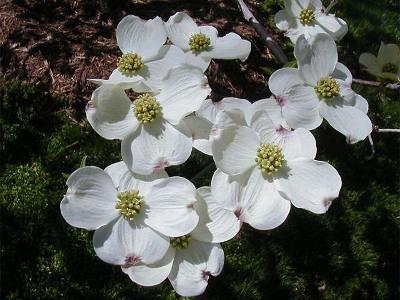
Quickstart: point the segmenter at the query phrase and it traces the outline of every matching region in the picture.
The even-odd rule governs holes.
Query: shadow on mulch
[[[5,32],[0,38],[0,51],[1,55],[0,66],[2,73],[8,78],[16,78],[33,83],[46,84],[50,93],[64,96],[78,109],[83,109],[82,105],[75,106],[72,102],[86,103],[95,87],[87,82],[87,78],[107,78],[114,68],[117,58],[120,54],[115,37],[115,29],[121,18],[128,14],[135,14],[146,20],[158,16],[166,20],[177,11],[186,11],[201,25],[207,24],[217,27],[221,36],[233,30],[252,42],[253,48],[249,58],[244,64],[239,61],[214,61],[206,73],[213,91],[212,96],[214,101],[229,96],[245,98],[253,100],[267,97],[266,77],[260,67],[274,65],[264,46],[251,26],[245,22],[234,1],[193,1],[138,3],[133,4],[128,1],[101,1],[104,5],[99,5],[99,1],[40,1],[16,0],[0,6],[0,13],[6,16],[3,21]]]

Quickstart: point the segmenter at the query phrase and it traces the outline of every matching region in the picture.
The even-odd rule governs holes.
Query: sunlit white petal
[[[294,53],[298,62],[300,73],[304,80],[310,85],[315,86],[319,80],[332,74],[338,62],[338,56],[335,42],[329,35],[323,34],[319,34],[312,40],[308,40],[303,36],[297,40]]]
[[[92,100],[88,104],[86,110],[86,115],[89,122],[95,131],[101,136],[108,139],[122,139],[135,129],[139,125],[134,115],[131,102],[125,93],[125,91],[118,85],[102,85],[95,90],[92,95]]]
[[[211,58],[220,59],[239,59],[244,62],[248,57],[250,53],[251,49],[251,43],[248,41],[243,39],[235,33],[232,32],[222,37],[217,38],[211,50],[204,52],[204,56]]]
[[[157,98],[162,108],[163,117],[172,124],[177,125],[182,119],[182,118],[200,108],[202,103],[211,92],[207,79],[199,69],[188,66],[181,66],[171,70],[165,78],[163,82],[161,91]]]
[[[117,43],[123,53],[128,53],[133,52],[138,54],[146,61],[150,59],[156,55],[161,47],[165,42],[167,37],[162,19],[158,17],[147,21],[145,21],[136,16],[128,15],[121,20],[117,27],[116,31]]]
[[[258,168],[254,168],[241,193],[241,206],[242,214],[240,217],[243,221],[255,228],[261,230],[267,230],[275,228],[284,222],[289,213],[291,205],[289,201],[281,196],[277,191],[273,183],[263,176],[261,172]]]
[[[281,172],[281,175],[275,180],[277,188],[282,195],[293,203],[296,207],[303,208],[318,214],[326,212],[331,204],[332,200],[338,197],[341,186],[341,178],[335,169],[327,163],[308,159],[296,159],[287,161],[287,165],[286,170]]]
[[[245,172],[255,165],[256,151],[260,144],[259,138],[254,131],[250,128],[242,126],[233,126],[223,129],[219,137],[213,140],[212,147],[213,157],[217,167],[219,168],[229,175],[238,175]]]
[[[320,111],[321,115],[325,118],[332,127],[344,135],[349,143],[355,143],[359,141],[363,140],[371,133],[372,129],[372,125],[370,120],[366,114],[356,107],[344,105],[339,102],[328,103],[321,101],[320,107]]]
[[[154,263],[162,259],[165,255],[169,247],[169,238],[164,236],[141,223],[136,221],[128,221],[121,217],[117,221],[102,227],[95,231],[93,238],[93,247],[98,257],[107,263],[124,266],[135,265],[139,263],[150,264]]]
[[[239,98],[231,97],[226,97],[219,101],[215,102],[210,99],[206,99],[202,104],[200,108],[196,111],[196,115],[200,116],[207,119],[212,123],[215,123],[217,119],[217,115],[222,111],[227,110],[238,109],[244,111],[252,104],[248,100]]]
[[[305,86],[295,86],[291,91],[286,103],[282,108],[282,113],[284,118],[287,122],[291,128],[303,128],[311,130],[317,128],[321,124],[322,120],[318,110],[319,100],[317,96],[313,87]]]
[[[208,284],[208,279],[210,274],[214,276],[219,275],[222,270],[224,262],[224,254],[222,249],[219,244],[206,243],[194,240],[192,240],[189,244],[188,248],[177,250],[171,272],[168,277],[174,289],[179,295],[187,297],[199,295],[203,293]]]
[[[224,207],[223,199],[217,198],[211,193],[211,187],[202,187],[197,190],[198,196],[198,200],[196,204],[196,210],[200,216],[199,223],[191,234],[192,237],[198,240],[206,242],[225,242],[232,238],[239,232],[241,224],[240,220],[235,216],[234,211]],[[235,197],[235,194],[230,194],[226,197]],[[230,192],[225,190],[226,193]]]
[[[190,115],[185,117],[184,121],[186,125],[190,130],[193,141],[193,147],[198,150],[208,155],[212,155],[211,144],[209,140],[210,134],[211,129],[213,124],[208,120],[199,116],[194,115]]]
[[[169,166],[178,165],[184,162],[189,158],[192,148],[192,139],[189,130],[183,125],[178,127],[174,126],[167,122],[157,119],[149,124],[142,125],[134,132],[129,135],[123,140],[121,145],[122,157],[129,168],[136,173],[145,175],[150,174],[156,171],[162,170]]]
[[[194,205],[196,201],[196,190],[192,183],[187,179],[180,177],[170,177],[172,178],[159,179],[156,184],[152,186],[151,190],[145,199],[145,213],[147,217],[144,221],[147,225],[163,234],[174,237],[182,236],[191,232],[197,225],[199,217],[194,209]]]
[[[181,12],[177,12],[177,13],[170,17],[168,21],[165,24],[166,29],[168,36],[172,43],[179,47],[185,51],[189,50],[189,40],[192,35],[200,32],[199,28],[192,18],[185,13]]]
[[[144,82],[147,86],[151,87],[153,91],[157,91],[162,89],[163,80],[167,75],[169,71],[173,68],[184,64],[186,58],[184,52],[179,48],[173,45],[166,45],[161,47],[160,51],[156,55],[153,60],[146,63],[144,69],[138,73],[144,78]]]
[[[338,41],[342,39],[346,34],[348,30],[348,27],[345,21],[339,18],[334,15],[330,14],[329,15],[321,14],[322,15],[318,17],[316,21],[317,26],[321,27],[323,33],[329,34],[333,39]]]
[[[114,186],[111,178],[100,168],[91,166],[78,169],[70,175],[67,181],[68,190],[60,205],[61,213],[64,219],[72,226],[91,230],[96,229],[108,223],[114,219],[119,215],[115,207],[117,199],[117,191]]]
[[[159,284],[167,278],[171,271],[175,255],[175,249],[171,247],[168,250],[166,255],[159,261],[153,264],[148,265],[139,263],[139,264],[129,267],[122,267],[122,271],[127,274],[132,281],[140,285],[145,286],[153,286]]]

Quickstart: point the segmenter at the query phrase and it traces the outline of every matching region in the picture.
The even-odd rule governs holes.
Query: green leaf
[[[80,168],[82,168],[86,166],[86,163],[87,155],[83,156],[83,157],[80,164]]]
[[[283,66],[286,67],[297,68],[298,64],[297,66],[297,60],[293,60],[288,62]]]
[[[271,76],[272,74],[275,70],[273,68],[267,67],[260,67],[260,68],[266,75]]]

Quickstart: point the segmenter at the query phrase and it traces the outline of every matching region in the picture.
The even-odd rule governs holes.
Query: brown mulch
[[[0,3],[0,72],[7,79],[18,79],[34,84],[44,85],[52,94],[64,97],[75,107],[74,102],[79,102],[81,108],[88,101],[95,86],[86,80],[90,78],[107,78],[115,67],[116,61],[120,54],[115,37],[115,28],[121,18],[128,14],[135,14],[144,19],[152,18],[158,15],[166,21],[171,15],[178,11],[185,11],[195,18],[199,24],[208,24],[218,28],[220,35],[233,31],[252,42],[252,52],[245,64],[237,60],[231,61],[213,61],[207,73],[213,91],[212,98],[218,100],[227,96],[240,97],[255,100],[268,96],[266,85],[267,78],[260,67],[274,65],[269,52],[259,39],[256,32],[243,18],[234,0],[152,1],[112,0],[108,7],[100,6],[96,0],[33,0],[15,0]],[[252,9],[257,11],[257,1],[247,1]]]

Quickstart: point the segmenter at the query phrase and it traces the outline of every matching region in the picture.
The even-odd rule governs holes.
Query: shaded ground
[[[82,107],[82,103],[87,102],[94,87],[85,80],[89,78],[107,78],[114,68],[120,52],[116,44],[115,29],[118,22],[126,14],[136,14],[145,19],[159,15],[165,20],[178,11],[187,11],[201,24],[213,25],[223,34],[234,31],[253,42],[253,50],[248,62],[231,61],[213,62],[207,74],[214,92],[212,97],[217,100],[225,96],[236,96],[255,100],[267,96],[266,79],[260,66],[272,66],[273,62],[267,50],[259,40],[253,28],[246,24],[233,1],[185,1],[168,3],[155,1],[149,4],[132,4],[128,1],[117,1],[115,6],[101,11],[95,1],[42,1],[17,1],[13,4],[11,1],[0,5],[3,32],[0,34],[1,70],[8,78],[17,78],[33,83],[45,83],[50,93],[68,98],[74,106]]]

